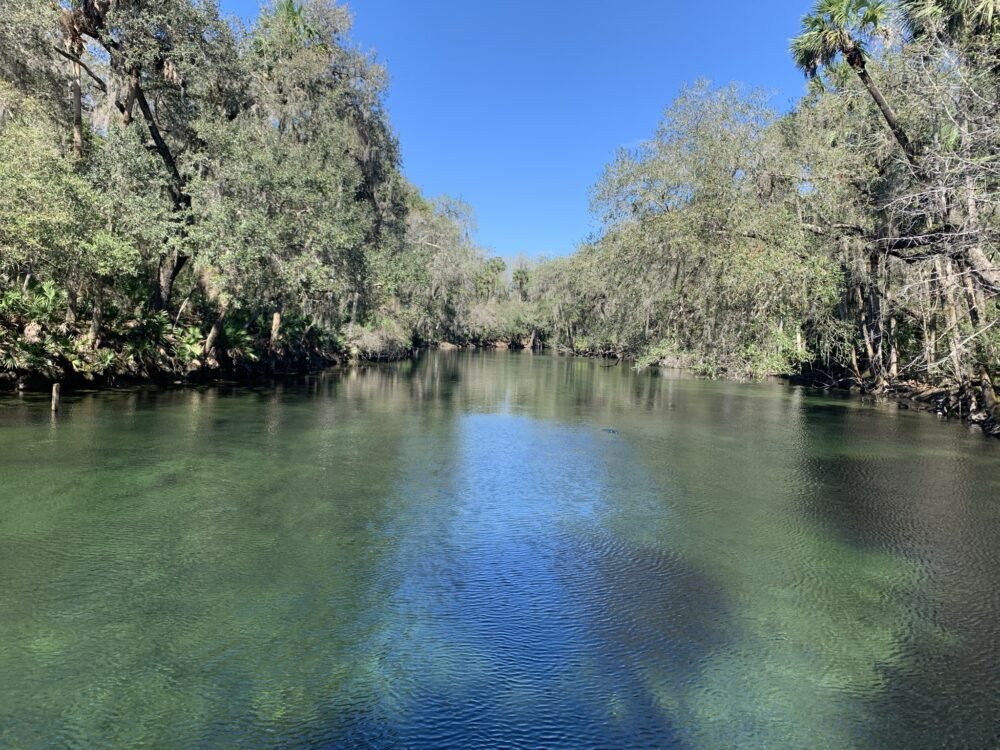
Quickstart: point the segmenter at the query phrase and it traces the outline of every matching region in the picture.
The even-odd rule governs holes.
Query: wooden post
[[[52,387],[52,391],[51,408],[52,412],[56,412],[59,410],[60,398],[60,390],[61,388],[60,383],[54,383]]]

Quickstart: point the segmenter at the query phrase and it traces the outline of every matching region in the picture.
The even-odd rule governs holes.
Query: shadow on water
[[[950,439],[920,421],[865,420],[863,426],[850,411],[836,419],[816,420],[810,434],[812,453],[807,465],[816,490],[804,499],[802,511],[839,537],[863,549],[888,552],[909,562],[914,574],[898,590],[884,590],[880,607],[897,606],[907,609],[907,626],[900,636],[897,657],[883,665],[884,689],[870,698],[870,710],[881,718],[873,735],[881,746],[920,748],[1000,746],[1000,629],[996,616],[1000,609],[1000,535],[1000,505],[995,494],[984,494],[980,479],[996,472],[996,456],[991,444],[954,432]],[[906,436],[905,451],[885,456],[850,449],[851,437],[863,428],[874,445],[887,442],[897,430]]]

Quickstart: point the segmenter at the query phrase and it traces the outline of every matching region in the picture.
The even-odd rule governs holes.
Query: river
[[[0,748],[684,748],[997,748],[1000,739],[1000,444],[928,414],[776,384],[714,382],[551,355],[429,353],[414,362],[345,370],[268,388],[139,389],[66,395],[56,416],[40,396],[0,397]]]

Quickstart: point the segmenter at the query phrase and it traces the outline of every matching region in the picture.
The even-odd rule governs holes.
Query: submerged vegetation
[[[428,200],[403,179],[397,142],[383,110],[384,70],[349,42],[349,14],[332,0],[274,1],[249,29],[224,20],[210,0],[76,0],[58,5],[8,0],[0,29],[0,366],[12,379],[131,376],[313,366],[342,357],[395,358],[434,343],[534,346],[678,365],[734,377],[803,373],[815,381],[878,390],[909,388],[985,420],[1000,418],[990,375],[1000,371],[1000,215],[1000,13],[994,3],[957,0],[818,0],[789,51],[809,80],[808,93],[787,113],[774,112],[762,93],[699,83],[679,94],[648,141],[617,156],[593,190],[593,207],[604,228],[570,257],[508,267],[474,245],[470,208],[449,199]]]

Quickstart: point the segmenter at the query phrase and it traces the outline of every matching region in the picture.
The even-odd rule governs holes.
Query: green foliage
[[[174,350],[177,356],[185,363],[189,364],[199,359],[203,353],[205,337],[197,326],[188,326],[177,332],[174,338]]]
[[[884,25],[890,9],[888,3],[875,0],[818,0],[813,12],[803,19],[801,34],[792,41],[791,52],[797,66],[811,77],[816,75],[819,68],[831,65],[840,55],[867,54],[870,39],[883,35],[885,31]]]
[[[77,172],[60,151],[56,134],[51,126],[41,115],[39,103],[16,94],[0,81],[0,99],[10,114],[0,130],[0,184],[5,185],[0,197],[0,272],[17,272],[26,268],[46,268],[52,279],[66,279],[91,269],[97,275],[130,274],[137,269],[138,251],[129,240],[109,228],[108,223],[120,208],[99,186]]]
[[[631,152],[622,152],[594,190],[594,208],[606,221],[605,235],[561,269],[568,278],[545,294],[561,296],[561,303],[552,312],[558,318],[556,336],[574,351],[632,356],[644,363],[666,360],[739,376],[791,371],[807,358],[806,346],[795,335],[832,312],[836,300],[837,269],[823,257],[802,252],[810,241],[799,220],[800,184],[783,176],[804,171],[784,142],[782,125],[767,109],[759,94],[699,85],[682,93],[665,115],[653,139]]]
[[[382,108],[386,73],[347,39],[351,21],[347,9],[330,0],[276,1],[247,33],[222,21],[215,3],[175,0],[160,3],[66,4],[50,12],[17,0],[0,22],[0,183],[0,294],[4,295],[5,360],[10,369],[58,377],[70,371],[145,376],[213,365],[243,367],[262,362],[277,367],[283,359],[302,364],[328,361],[337,355],[342,329],[374,324],[398,304],[399,268],[419,268],[423,258],[408,240],[406,218],[410,204],[420,200],[401,178],[397,145]],[[86,64],[81,80],[82,154],[67,149],[74,126],[71,109],[54,105],[70,84],[74,69],[54,48],[79,50]],[[24,342],[27,319],[40,321],[44,333],[60,325],[64,341]],[[26,92],[45,92],[40,71],[51,76],[59,97],[37,98]],[[276,312],[283,321],[276,338],[261,324]],[[422,320],[398,336],[409,347],[409,337],[429,326]],[[56,310],[14,311],[22,304],[42,305],[46,299]],[[222,324],[205,352],[214,322]],[[111,362],[103,348],[117,352]]]
[[[480,346],[546,344],[564,351],[678,365],[711,375],[754,377],[807,369],[877,388],[906,378],[965,384],[998,365],[1000,109],[996,74],[998,18],[994,0],[818,0],[792,44],[793,59],[811,78],[809,93],[784,117],[770,110],[764,94],[700,83],[679,93],[646,143],[618,154],[593,190],[591,204],[603,228],[570,257],[509,265],[476,245],[472,208],[448,198],[428,200],[402,178],[399,147],[384,109],[386,71],[351,42],[349,10],[333,0],[274,0],[247,30],[224,22],[214,1],[171,0],[155,3],[42,3],[8,0],[0,26],[0,366],[19,377],[36,373],[48,378],[180,375],[204,368],[281,370],[317,366],[342,358],[391,359],[437,341]]]
[[[930,34],[945,34],[953,38],[960,38],[967,35],[989,34],[1000,28],[1000,2],[996,0],[900,0],[900,5],[907,23],[915,37]]]

